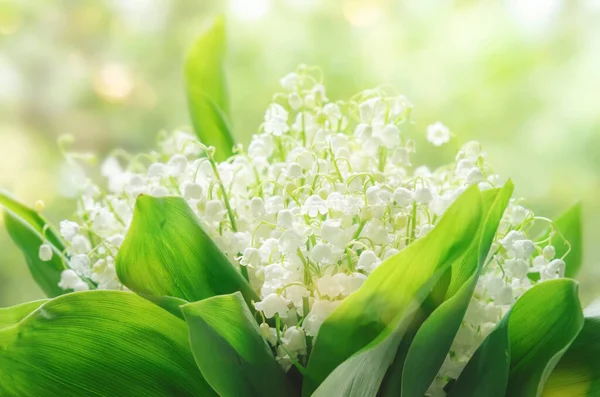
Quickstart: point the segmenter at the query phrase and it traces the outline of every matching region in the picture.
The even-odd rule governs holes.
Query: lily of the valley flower
[[[76,220],[61,221],[59,230],[67,245],[71,268],[63,272],[59,286],[69,290],[82,291],[97,283],[97,289],[122,289],[114,269],[114,261],[131,221],[135,199],[140,193],[157,196],[178,195],[185,199],[224,253],[249,274],[249,280],[261,299],[253,305],[265,319],[277,318],[278,330],[264,322],[259,329],[276,351],[278,362],[287,370],[297,358],[307,354],[307,336],[316,336],[322,323],[348,295],[355,291],[383,261],[428,233],[447,209],[469,185],[477,185],[483,190],[502,185],[502,179],[493,172],[479,143],[470,141],[461,147],[454,162],[436,169],[410,163],[416,145],[407,135],[412,105],[404,96],[391,96],[380,90],[365,91],[349,101],[330,101],[319,81],[301,71],[287,75],[280,81],[284,91],[268,106],[260,133],[253,136],[246,153],[240,146],[229,160],[219,163],[203,153],[209,151],[193,135],[179,131],[165,137],[156,152],[132,158],[130,165],[110,156],[101,167],[109,190],[105,192],[90,181],[82,186]],[[534,241],[527,231],[537,217],[516,201],[511,201],[499,228],[488,263],[478,283],[466,317],[447,358],[429,393],[439,393],[448,379],[459,373],[475,350],[520,295],[537,282],[529,274],[538,272],[540,281],[564,276],[564,263],[550,244]],[[426,127],[426,138],[437,147],[451,139],[450,130],[439,122]],[[39,256],[42,261],[51,261],[53,252],[46,243],[40,247]]]

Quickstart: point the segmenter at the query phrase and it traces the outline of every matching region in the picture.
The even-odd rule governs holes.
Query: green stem
[[[307,297],[303,297],[303,316],[305,319],[308,315],[309,313],[309,298]]]
[[[349,270],[353,272],[354,272],[354,265],[351,256],[351,251],[349,247],[347,247],[345,248],[347,260]]]
[[[302,125],[301,138],[303,147],[306,147],[306,139],[305,122],[305,118],[304,107],[301,108],[302,120]]]
[[[384,146],[380,146],[378,150],[378,170],[383,173],[385,169],[385,165],[387,157],[387,148]]]
[[[220,190],[223,197],[223,199],[233,231],[237,233],[237,226],[231,205],[230,205],[226,189],[220,177],[220,175],[216,166],[216,163],[212,157],[209,157],[209,161],[219,185]]]
[[[119,215],[118,215],[109,199],[107,198],[106,194],[102,193],[101,195],[110,211],[112,212],[115,217],[115,218],[122,226],[126,226],[125,222],[122,219]]]
[[[237,226],[232,208],[230,204],[226,190],[216,166],[216,163],[211,155],[208,158],[216,178],[218,182],[219,186],[228,215],[231,225],[233,232],[237,232]],[[240,271],[245,280],[249,281],[248,269],[244,266],[240,266]]]
[[[249,281],[249,277],[247,267],[245,266],[240,266],[240,270],[243,277],[248,281]]]
[[[309,264],[307,260],[304,256],[299,247],[297,250],[297,254],[301,261],[303,265],[304,269],[304,284],[308,286],[311,282],[311,278]]]
[[[169,179],[171,183],[177,194],[177,195],[182,196],[182,193],[177,184],[177,182],[174,177],[171,176]]]
[[[411,231],[410,235],[412,240],[414,240],[416,236],[417,210],[417,203],[413,202],[412,212],[411,223]]]
[[[352,240],[357,240],[360,235],[366,223],[366,220],[361,220],[356,231],[355,232],[352,238]]]
[[[280,328],[281,324],[280,318],[278,313],[275,314],[276,326],[276,333],[277,341],[280,342],[281,342]]]
[[[341,183],[345,182],[341,173],[337,164],[337,161],[334,154],[330,144],[329,150],[336,173],[337,176]]]

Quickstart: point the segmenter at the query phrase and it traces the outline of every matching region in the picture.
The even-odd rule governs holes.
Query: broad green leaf
[[[424,315],[422,302],[446,273],[446,269],[442,268],[436,271],[434,275],[415,293],[415,298],[401,317],[393,332],[382,332],[369,344],[334,369],[332,373],[321,383],[311,397],[338,397],[388,395],[400,396],[400,391],[388,389],[382,394],[381,385],[387,370],[395,361],[400,344],[416,318]]]
[[[575,278],[582,264],[582,223],[581,204],[577,203],[557,218],[555,221],[556,226],[560,232],[570,244],[570,250],[565,259],[565,277]],[[558,234],[552,238],[552,243],[555,247],[557,259],[561,257],[569,250],[569,247]]]
[[[511,310],[486,339],[471,359],[452,388],[449,396],[454,397],[475,395],[485,397],[506,396],[525,397],[541,395],[544,383],[559,360],[579,333],[583,325],[583,315],[578,297],[578,283],[569,279],[559,279],[540,283],[529,290],[517,301]]]
[[[425,237],[417,241],[396,255],[388,259],[373,272],[360,289],[342,302],[321,327],[307,367],[307,374],[304,379],[303,396],[309,396],[337,366],[376,340],[392,333],[409,313],[410,306],[414,303],[418,293],[437,271],[449,268],[454,261],[458,259],[469,246],[478,228],[481,218],[481,194],[475,186],[465,192],[448,210],[434,229]]]
[[[221,397],[266,397],[293,396],[297,394],[292,388],[282,369],[276,361],[271,350],[261,335],[257,324],[240,293],[217,296],[182,306],[182,310],[189,327],[190,344],[197,364],[206,380]]]
[[[65,247],[60,237],[43,217],[32,209],[20,203],[5,191],[0,189],[0,206],[5,206],[4,217],[4,222],[8,233],[13,241],[19,248],[25,257],[28,267],[33,278],[47,296],[54,297],[66,293],[58,285],[62,271],[66,269],[67,260],[63,254]],[[39,257],[39,248],[44,243],[48,243],[54,251],[51,261],[42,261]]]
[[[185,65],[185,74],[188,105],[193,126],[197,136],[206,146],[213,146],[217,149],[215,155],[216,161],[223,161],[232,155],[232,149],[235,143],[230,127],[228,98],[224,73],[223,62],[225,50],[225,26],[223,17],[218,17],[213,25],[198,38],[189,51]]]
[[[453,277],[444,301],[433,312],[421,325],[410,345],[403,368],[401,387],[403,397],[422,397],[441,367],[461,324],[469,304],[482,268],[488,256],[488,253],[499,224],[513,191],[513,185],[510,181],[501,189],[492,189],[483,192],[483,213],[486,218],[481,224],[472,248],[464,253],[461,259],[453,264],[451,270],[458,276]],[[460,275],[467,275],[469,279],[465,279]],[[394,374],[398,379],[400,374]]]
[[[582,330],[552,372],[545,385],[542,395],[543,397],[584,396],[594,397],[600,395],[600,312],[597,307],[585,309],[585,322]]]
[[[518,301],[512,309],[509,320],[508,329],[510,348],[510,369],[507,390],[507,394],[516,396],[539,395],[542,387],[550,372],[581,330],[583,323],[583,315],[578,296],[578,284],[572,280],[563,279],[544,282],[537,285],[523,295],[523,299]]]
[[[168,296],[157,296],[145,294],[138,294],[147,299],[166,310],[172,314],[184,320],[185,319],[181,310],[181,306],[190,303],[184,299]]]
[[[44,303],[24,317],[23,306],[4,310],[14,310],[13,317],[19,321],[0,329],[0,396],[107,396],[217,396],[203,378],[195,363],[188,342],[188,333],[186,323],[144,299],[130,292],[116,291],[88,291],[67,294]]]
[[[49,300],[44,299],[30,302],[7,308],[0,308],[0,330],[5,327],[11,326],[20,321],[27,316],[36,309],[43,304]]]
[[[146,297],[171,297],[183,299],[189,302],[201,300],[215,295],[232,293],[238,291],[242,292],[247,302],[259,300],[250,286],[216,245],[201,225],[199,220],[182,197],[155,197],[140,195],[136,201],[131,225],[117,255],[116,268],[118,276],[122,283],[132,290]]]

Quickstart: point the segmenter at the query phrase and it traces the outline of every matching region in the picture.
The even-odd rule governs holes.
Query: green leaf
[[[58,285],[62,271],[67,268],[66,264],[67,260],[63,254],[65,247],[63,241],[46,220],[34,210],[20,203],[5,191],[0,189],[0,205],[5,207],[4,218],[5,226],[13,242],[17,245],[24,255],[31,274],[34,279],[47,296],[54,297],[66,293]],[[52,259],[48,261],[42,261],[39,257],[39,248],[44,243],[48,243],[54,251]]]
[[[453,384],[448,397],[461,397],[471,395],[485,397],[505,397],[506,389],[509,375],[510,363],[510,355],[508,338],[508,322],[509,316],[505,316],[496,326],[493,332],[488,335],[484,342],[477,350],[463,370],[456,383]]]
[[[185,74],[188,104],[193,126],[197,136],[206,146],[213,146],[217,149],[215,155],[216,161],[223,161],[232,155],[232,151],[235,141],[230,128],[228,99],[223,64],[225,49],[225,30],[224,17],[218,17],[212,26],[201,35],[189,50],[185,66]]]
[[[7,309],[17,321],[0,329],[0,395],[5,396],[175,396],[217,396],[203,378],[194,361],[188,342],[188,333],[186,323],[135,294],[121,291],[89,291],[67,294],[44,303],[25,316],[23,306]]]
[[[132,222],[116,259],[117,274],[122,283],[132,290],[146,297],[171,297],[183,299],[189,302],[197,301],[216,295],[241,291],[248,303],[252,300],[259,300],[250,286],[216,245],[201,225],[199,220],[182,197],[155,197],[140,195],[136,200]]]
[[[577,203],[565,212],[555,220],[555,224],[559,231],[570,244],[570,250],[565,259],[565,277],[575,278],[582,264],[582,223],[581,204]],[[556,257],[560,258],[569,250],[569,246],[564,242],[560,235],[553,235],[552,242],[556,251]]]
[[[578,283],[569,279],[559,279],[540,283],[529,290],[517,301],[511,310],[486,339],[468,363],[449,393],[449,397],[469,396],[498,397],[507,395],[516,397],[525,396],[539,396],[546,380],[561,357],[579,333],[583,325],[583,315],[578,297]]]
[[[31,227],[40,234],[44,234],[44,229],[46,226],[45,236],[59,251],[63,251],[65,247],[61,238],[49,224],[46,219],[37,212],[21,203],[8,192],[0,188],[0,205],[5,207],[5,209]]]
[[[43,304],[49,300],[44,299],[30,302],[7,308],[0,308],[0,330],[5,327],[11,326],[20,321],[27,316],[33,311]]]
[[[403,397],[415,396],[419,397],[423,396],[438,372],[452,344],[469,304],[482,268],[487,258],[489,250],[501,219],[508,204],[514,187],[510,181],[501,189],[495,189],[487,190],[482,193],[483,201],[483,213],[486,217],[486,221],[482,222],[472,248],[464,253],[461,259],[453,264],[451,270],[454,275],[444,300],[423,323],[418,330],[409,348],[403,368],[401,388]],[[468,279],[464,279],[462,275],[466,275]]]
[[[183,320],[185,320],[184,316],[181,310],[181,306],[190,303],[184,299],[168,296],[157,296],[145,294],[138,294],[147,299]]]
[[[308,365],[303,387],[303,396],[309,396],[337,366],[362,349],[368,349],[369,345],[379,338],[384,338],[396,329],[410,313],[409,309],[418,297],[418,293],[437,271],[448,269],[463,253],[470,245],[480,223],[482,205],[480,192],[475,186],[465,192],[448,210],[434,229],[425,237],[415,242],[401,252],[385,261],[377,270],[372,273],[361,288],[342,302],[321,327]]]
[[[380,387],[386,373],[394,361],[401,342],[416,317],[423,316],[421,303],[447,271],[443,268],[436,271],[434,275],[415,293],[415,298],[406,310],[393,331],[380,333],[372,342],[338,366],[333,371],[318,387],[311,397],[338,397],[388,395],[400,396],[400,390],[388,388],[382,395]]]
[[[584,325],[582,330],[552,372],[545,385],[542,395],[544,397],[583,396],[593,397],[600,395],[600,312],[597,305],[586,308]]]
[[[266,397],[293,396],[297,394],[292,388],[279,364],[275,360],[273,354],[267,343],[261,335],[257,324],[240,293],[217,296],[182,306],[182,310],[189,327],[190,344],[197,364],[205,378],[218,394],[223,397]]]

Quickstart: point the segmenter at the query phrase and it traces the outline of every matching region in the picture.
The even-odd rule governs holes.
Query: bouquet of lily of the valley
[[[0,310],[0,396],[326,396],[600,396],[600,325],[593,308],[582,312],[575,277],[581,263],[580,207],[576,205],[554,221],[537,215],[512,196],[514,184],[494,173],[480,144],[470,141],[459,149],[454,162],[435,169],[411,163],[416,146],[409,133],[412,105],[407,98],[383,88],[364,91],[344,102],[329,99],[317,69],[303,66],[281,79],[281,92],[275,94],[262,123],[247,148],[236,144],[230,129],[222,69],[223,23],[219,21],[193,45],[186,64],[187,91],[194,133],[179,131],[161,136],[156,151],[132,156],[119,149],[101,163],[105,189],[89,181],[81,184],[75,215],[55,227],[42,216],[43,203],[28,207],[0,191],[6,229],[25,257],[31,273],[49,298]],[[435,147],[456,139],[442,123],[427,126],[426,139]],[[65,149],[66,160],[75,168],[83,157]]]

